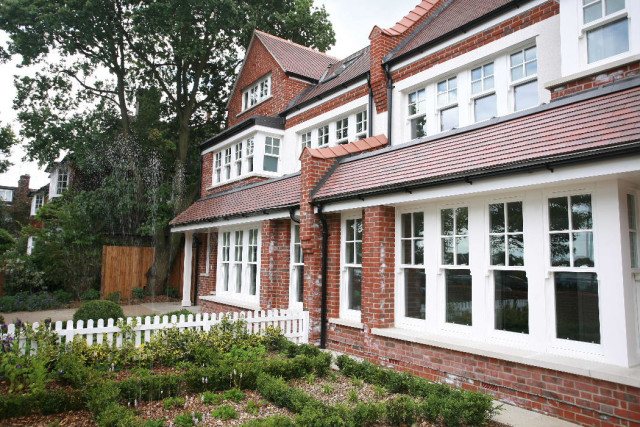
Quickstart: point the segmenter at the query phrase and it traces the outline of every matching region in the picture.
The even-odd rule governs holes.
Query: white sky
[[[367,45],[370,32],[375,25],[385,28],[391,27],[418,4],[420,0],[313,0],[316,6],[324,4],[336,34],[336,44],[328,53],[339,58],[343,58]],[[0,125],[11,124],[17,135],[18,129],[16,121],[16,114],[13,110],[12,104],[15,93],[15,89],[13,85],[13,75],[23,75],[30,71],[16,67],[18,62],[14,60],[5,64],[0,64]],[[10,160],[15,164],[8,172],[0,175],[0,185],[16,186],[20,175],[28,173],[31,177],[30,188],[38,188],[48,183],[48,175],[34,163],[21,161],[25,151],[20,147],[13,147]],[[4,44],[7,40],[7,36],[0,32],[0,43]]]

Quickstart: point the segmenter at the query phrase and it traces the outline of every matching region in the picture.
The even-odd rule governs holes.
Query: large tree
[[[119,157],[127,166],[127,176],[134,184],[136,194],[144,196],[152,218],[140,228],[154,235],[156,255],[150,276],[150,290],[162,289],[166,283],[171,263],[179,248],[178,237],[169,233],[168,221],[192,202],[198,193],[199,154],[197,150],[198,142],[223,128],[226,101],[245,48],[255,28],[325,51],[336,41],[325,8],[314,8],[312,0],[144,0],[134,2],[119,0],[10,0],[0,4],[0,28],[10,35],[11,42],[0,54],[5,59],[19,53],[25,65],[46,61],[46,67],[37,76],[17,81],[18,95],[15,103],[23,127],[22,136],[28,139],[28,156],[44,163],[52,160],[62,148],[71,150],[79,161],[84,157],[95,160],[96,151],[104,147],[105,141],[118,140],[117,146],[136,147],[132,150],[124,149]],[[154,165],[158,172],[151,193],[145,166]],[[132,105],[150,109],[153,117],[144,120],[145,111],[132,111]],[[156,102],[139,102],[150,93],[156,95]],[[112,164],[101,169],[102,175],[113,169]],[[50,62],[53,55],[61,58],[54,63]]]

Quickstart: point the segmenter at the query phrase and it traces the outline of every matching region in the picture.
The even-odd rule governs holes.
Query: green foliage
[[[38,414],[47,415],[72,411],[80,410],[84,408],[85,404],[81,391],[59,389],[52,391],[44,391],[22,394],[9,394],[0,399],[0,419],[33,415]]]
[[[99,319],[111,319],[117,320],[119,318],[124,318],[124,314],[122,308],[117,304],[111,301],[105,300],[99,300],[95,301],[90,301],[83,304],[75,313],[72,321],[77,322],[82,319],[85,323],[90,319],[96,321]]]
[[[9,160],[11,153],[10,151],[12,146],[17,144],[18,142],[13,131],[12,130],[10,125],[0,126],[0,173],[5,173],[12,164]],[[1,254],[1,248],[0,251]]]
[[[244,407],[245,411],[255,416],[259,415],[260,409],[266,403],[265,401],[249,400]]]
[[[179,296],[179,292],[177,288],[175,287],[170,286],[168,287],[167,288],[167,296],[171,298],[178,298]]]
[[[359,400],[357,391],[353,389],[351,389],[350,391],[349,389],[347,401],[350,403],[354,403],[352,404],[358,403]]]
[[[11,249],[16,242],[16,240],[12,234],[8,231],[0,227],[0,257],[5,253]]]
[[[113,409],[113,405],[117,405],[120,398],[121,390],[119,384],[113,381],[98,379],[87,384],[83,391],[87,403],[87,407],[92,413],[98,417],[106,410]]]
[[[121,293],[120,291],[116,291],[114,292],[109,294],[106,299],[115,303],[118,304],[121,302]]]
[[[202,414],[195,412],[186,412],[175,417],[174,421],[175,427],[191,427],[196,425],[196,420],[198,422],[202,421]]]
[[[205,391],[201,396],[201,398],[202,402],[206,404],[217,405],[221,404],[224,399],[222,395],[208,391]]]
[[[417,420],[418,406],[415,401],[408,396],[400,396],[387,403],[386,408],[386,414],[388,422],[393,425],[397,425],[404,424],[411,425]]]
[[[134,287],[133,289],[132,287],[132,296],[137,299],[141,299],[145,297],[146,295],[146,294],[143,288],[138,287]]]
[[[289,418],[284,416],[279,415],[276,415],[261,419],[251,420],[241,425],[244,427],[294,427],[295,423]]]
[[[372,404],[358,403],[352,410],[351,415],[352,421],[352,425],[357,426],[375,425],[379,419],[383,419],[386,415],[385,410],[385,404]]]
[[[148,420],[142,424],[142,427],[164,427],[165,425],[165,423],[163,419],[158,419],[154,420]]]
[[[99,427],[137,427],[142,425],[142,421],[137,418],[134,410],[112,403],[97,416],[97,423]]]
[[[323,386],[323,393],[329,395],[333,393],[335,389],[335,387],[327,384]]]
[[[15,295],[0,297],[0,311],[7,313],[18,311],[34,311],[54,309],[63,307],[65,304],[57,299],[55,295],[49,292],[42,292],[34,293],[22,292]]]
[[[38,269],[29,257],[23,258],[8,259],[2,264],[6,274],[5,279],[6,279],[4,289],[6,295],[10,296],[22,293],[31,294],[46,291],[47,287],[44,280],[44,273]],[[1,237],[2,231],[0,232]]]
[[[81,301],[91,301],[96,300],[100,298],[100,294],[99,290],[95,289],[90,289],[84,292],[83,292],[80,298]]]
[[[163,406],[164,408],[169,410],[185,406],[185,399],[182,397],[169,397],[163,400]]]
[[[211,414],[214,417],[223,420],[235,419],[239,417],[235,409],[231,405],[224,404],[217,408],[212,411]]]
[[[223,396],[225,400],[229,400],[234,402],[238,402],[242,401],[245,397],[245,393],[241,390],[237,388],[231,388],[233,389],[226,390],[223,394]]]

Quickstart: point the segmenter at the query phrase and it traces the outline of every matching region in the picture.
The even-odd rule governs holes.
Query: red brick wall
[[[260,288],[260,305],[263,310],[276,309],[287,309],[289,305],[289,299],[291,234],[291,219],[285,219],[262,221],[261,239]]]
[[[246,56],[242,71],[238,78],[235,89],[230,101],[228,111],[228,123],[229,127],[255,115],[273,116],[284,110],[287,104],[291,101],[310,84],[301,81],[292,79],[287,76],[258,38],[254,37],[252,45]],[[242,92],[246,88],[268,74],[271,71],[271,86],[272,97],[248,110],[242,112]]]
[[[321,104],[293,117],[287,119],[285,126],[287,129],[311,119],[354,100],[368,95],[368,86],[365,84],[336,97],[332,97],[328,98],[327,102]]]
[[[640,75],[640,62],[637,62],[589,76],[567,83],[563,85],[551,88],[551,99],[557,99],[566,96],[571,95],[603,85],[628,78],[634,77]]]
[[[210,260],[210,269],[207,274],[206,270],[207,244],[207,233],[200,233],[197,235],[199,240],[198,253],[198,268],[196,280],[198,281],[198,296],[204,296],[209,295],[216,290],[216,276],[217,254],[218,236],[217,232],[212,232],[210,236],[211,242],[211,246],[209,258]]]

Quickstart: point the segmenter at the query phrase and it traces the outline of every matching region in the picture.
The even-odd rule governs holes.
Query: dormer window
[[[474,108],[474,116],[475,122],[484,121],[497,116],[497,99],[494,87],[494,63],[492,62],[471,70],[471,89]]]
[[[344,118],[339,120],[336,122],[336,140],[339,144],[348,142],[348,118]]]
[[[587,40],[587,51],[588,63],[592,63],[627,51],[629,50],[629,28],[627,16],[625,9],[625,0],[582,0],[583,32],[586,32]]]
[[[68,186],[69,176],[69,170],[65,168],[63,168],[58,170],[56,185],[56,193],[57,195],[61,195]]]
[[[367,134],[368,127],[367,110],[362,111],[356,114],[356,139],[361,139],[366,138]]]
[[[243,105],[242,107],[243,111],[251,108],[260,103],[264,101],[271,96],[271,74],[262,79],[247,88],[243,92]]]
[[[224,159],[224,163],[225,179],[228,180],[231,178],[231,149],[230,147],[226,149],[225,150]]]

